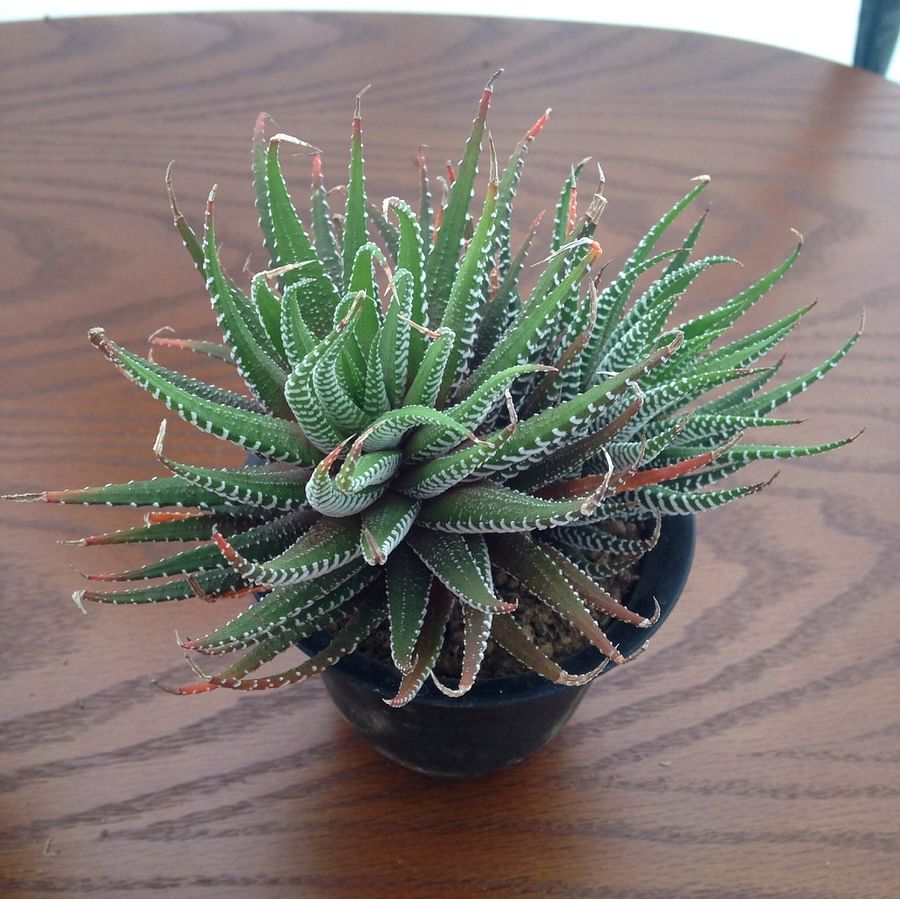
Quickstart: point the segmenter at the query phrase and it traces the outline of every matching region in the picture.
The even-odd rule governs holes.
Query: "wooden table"
[[[326,177],[343,178],[354,93],[364,84],[369,187],[374,195],[415,196],[415,147],[427,142],[433,167],[459,153],[485,76],[503,65],[490,122],[503,152],[547,105],[556,111],[533,151],[518,202],[519,228],[553,200],[570,163],[592,153],[604,163],[610,204],[600,231],[612,265],[701,171],[714,174],[706,251],[736,253],[746,271],[711,274],[684,303],[690,314],[776,264],[792,246],[791,226],[806,233],[802,259],[750,326],[819,298],[819,305],[790,343],[786,372],[796,374],[839,347],[867,308],[867,334],[831,378],[792,407],[805,419],[797,439],[813,441],[870,430],[846,452],[790,464],[766,495],[704,517],[695,568],[679,609],[641,662],[597,684],[561,737],[528,764],[464,785],[433,782],[395,767],[361,744],[334,712],[319,682],[258,696],[171,697],[151,684],[187,676],[172,629],[193,634],[222,613],[201,603],[146,609],[94,609],[83,619],[67,598],[81,581],[71,566],[96,570],[124,562],[124,554],[55,544],[134,517],[39,505],[2,506],[3,679],[0,685],[0,893],[5,896],[91,895],[456,897],[529,895],[627,897],[884,897],[900,895],[900,660],[898,587],[900,258],[896,255],[900,90],[875,76],[780,50],[714,38],[637,29],[450,18],[270,14],[49,21],[0,27],[0,153],[2,157],[2,492],[99,483],[158,473],[150,451],[162,409],[113,372],[84,336],[95,323],[138,350],[160,324],[192,337],[214,333],[203,291],[171,225],[163,187],[164,165],[174,157],[181,204],[196,222],[210,184],[218,182],[224,259],[237,272],[249,250],[261,260],[248,179],[249,133],[259,110],[325,150]],[[240,459],[234,450],[179,426],[169,436],[173,456],[224,466]],[[308,159],[288,164],[298,196],[305,193]]]

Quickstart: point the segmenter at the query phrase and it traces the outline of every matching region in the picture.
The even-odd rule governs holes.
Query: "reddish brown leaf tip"
[[[214,528],[212,534],[213,539],[219,549],[230,564],[234,566],[239,565],[242,561],[241,557],[228,541],[218,530]]]
[[[212,691],[217,688],[218,685],[209,682],[193,683],[177,687],[170,687],[159,683],[155,679],[152,683],[159,689],[168,694],[181,696],[188,695],[196,695]]]
[[[254,142],[260,143],[264,141],[264,136],[266,124],[269,119],[269,115],[265,112],[260,112],[256,120],[253,131],[253,138]]]
[[[547,108],[530,129],[525,134],[523,138],[523,142],[531,142],[543,129],[547,123],[551,112],[551,108]]]

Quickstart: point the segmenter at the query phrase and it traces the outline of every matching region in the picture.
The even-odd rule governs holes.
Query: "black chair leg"
[[[860,12],[854,61],[854,66],[872,71],[884,75],[889,67],[900,30],[900,0],[862,0]]]

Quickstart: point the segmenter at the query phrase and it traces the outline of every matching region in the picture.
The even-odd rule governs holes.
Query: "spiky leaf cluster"
[[[642,628],[652,623],[613,600],[601,583],[652,547],[661,517],[708,510],[756,492],[762,485],[723,487],[719,482],[756,460],[814,455],[849,442],[796,446],[737,442],[745,430],[790,425],[774,411],[826,373],[849,351],[858,333],[821,365],[779,387],[768,384],[779,366],[759,364],[809,310],[807,306],[749,335],[728,339],[727,332],[782,276],[798,257],[799,245],[780,266],[724,304],[673,327],[681,295],[709,268],[734,261],[724,256],[693,257],[705,215],[672,248],[659,249],[662,237],[707,186],[704,176],[647,233],[613,279],[604,283],[594,270],[601,251],[593,236],[603,207],[602,184],[579,215],[576,182],[584,164],[574,167],[560,194],[547,257],[527,294],[520,278],[537,221],[519,248],[510,245],[510,213],[525,159],[548,114],[543,114],[516,147],[501,175],[492,146],[484,201],[471,205],[493,88],[486,85],[461,162],[444,183],[444,200],[435,207],[422,153],[418,210],[394,196],[375,206],[367,199],[359,100],[353,122],[344,216],[332,215],[319,152],[313,150],[311,210],[303,221],[282,174],[281,148],[312,147],[285,133],[266,138],[263,115],[254,132],[252,167],[260,225],[272,264],[242,289],[218,259],[214,189],[208,200],[202,236],[192,230],[178,208],[166,173],[175,222],[208,291],[223,344],[154,335],[151,342],[213,355],[235,366],[248,388],[243,395],[198,381],[125,349],[96,327],[89,338],[121,371],[186,421],[263,459],[261,466],[224,470],[180,463],[165,455],[162,427],[154,451],[170,475],[151,480],[15,497],[58,502],[152,507],[144,526],[84,539],[85,544],[182,541],[197,544],[149,565],[93,579],[126,582],[120,590],[78,590],[75,602],[134,604],[264,593],[263,598],[206,636],[182,641],[190,652],[237,657],[223,672],[177,690],[191,694],[219,687],[258,691],[306,679],[349,654],[386,619],[400,683],[393,705],[408,703],[433,671],[453,607],[460,607],[466,635],[459,685],[440,689],[459,696],[475,682],[489,639],[558,684],[583,684],[600,672],[571,676],[537,647],[517,621],[517,602],[495,589],[495,573],[504,571],[583,633],[608,661],[625,662],[595,621],[597,612]],[[322,653],[280,674],[254,677],[255,670],[307,636],[328,627],[336,635]],[[647,520],[647,538],[624,538],[618,524]]]

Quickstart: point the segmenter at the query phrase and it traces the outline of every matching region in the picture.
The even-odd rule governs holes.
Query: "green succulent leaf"
[[[282,308],[282,303],[269,285],[265,272],[253,276],[251,280],[251,301],[256,307],[259,318],[270,343],[275,352],[276,361],[282,373],[279,377],[283,394],[283,383],[288,363],[288,358],[285,350],[281,326]]]
[[[415,521],[420,505],[419,500],[394,492],[387,492],[379,500],[368,507],[362,515],[362,525],[361,548],[364,559],[370,565],[383,565],[392,552],[401,544]]]
[[[342,518],[355,515],[379,499],[388,487],[383,482],[355,490],[344,490],[339,482],[331,477],[330,471],[338,456],[343,450],[344,443],[340,444],[317,465],[305,487],[306,497],[310,505],[320,513],[335,518]]]
[[[182,377],[127,351],[107,338],[103,329],[95,328],[89,332],[90,341],[98,348],[130,379],[162,401],[182,418],[200,429],[273,460],[310,464],[317,460],[318,454],[306,440],[301,430],[292,422],[218,402],[210,397],[210,391],[202,391]]]
[[[100,545],[112,545],[134,543],[178,542],[210,540],[213,527],[226,528],[227,524],[224,518],[218,520],[213,516],[205,514],[188,514],[186,517],[158,522],[148,522],[143,525],[100,534],[95,534],[64,542],[73,545],[87,546]]]
[[[453,594],[439,585],[433,586],[419,634],[416,643],[410,668],[403,674],[397,694],[389,700],[385,700],[392,708],[399,708],[407,704],[416,696],[431,672],[440,654],[448,621],[454,602]]]
[[[508,368],[491,377],[467,398],[446,410],[446,415],[456,424],[473,431],[481,426],[503,397],[516,378],[529,374],[547,370],[546,366],[535,364],[525,364]],[[412,460],[419,460],[439,455],[459,443],[463,432],[456,428],[438,425],[426,425],[412,436],[405,447],[405,455]]]
[[[368,242],[364,160],[363,155],[361,107],[361,98],[365,88],[357,96],[352,128],[348,186],[346,201],[342,247],[345,291],[351,289],[352,275],[359,250]]]
[[[495,595],[491,587],[486,584],[477,561],[465,539],[460,534],[438,534],[415,526],[409,533],[407,543],[440,582],[454,595],[467,604],[486,612],[510,612],[516,607]]]
[[[592,517],[605,494],[605,488],[575,499],[562,501],[542,499],[490,482],[485,482],[454,488],[441,496],[424,503],[418,521],[427,528],[456,534],[525,532],[560,526]]]
[[[737,405],[728,407],[731,413],[741,415],[763,415],[773,411],[821,379],[844,358],[862,334],[865,321],[861,321],[859,328],[836,353],[820,365],[814,367],[804,374],[779,387],[762,394],[756,395]]]
[[[433,338],[426,350],[421,364],[404,398],[404,406],[433,406],[437,404],[439,394],[457,338],[453,331],[442,326],[437,332],[433,332]]]
[[[238,679],[226,676],[203,676],[211,686],[246,691],[258,691],[272,689],[306,680],[334,665],[347,655],[353,652],[366,637],[385,619],[384,603],[358,603],[350,619],[328,645],[324,649],[301,664],[278,674],[258,678]]]
[[[578,179],[589,159],[585,159],[571,167],[569,175],[564,183],[556,204],[551,249],[555,253],[572,237],[575,225],[574,211]]]
[[[413,313],[414,297],[416,286],[415,276],[406,268],[397,269],[392,280],[392,292],[379,337],[378,346],[385,388],[390,406],[395,407],[401,405],[407,389],[407,379],[411,366],[417,372],[422,358],[421,352],[416,360],[412,357],[414,338],[420,338],[424,345],[424,336],[410,328],[410,317]]]
[[[378,572],[356,560],[347,565],[329,572],[315,579],[274,589],[223,625],[207,635],[185,641],[182,645],[185,649],[211,655],[238,651],[288,631],[298,640],[321,629],[334,613],[357,595],[374,580]]]
[[[78,607],[84,612],[84,601],[115,605],[140,605],[202,597],[208,600],[213,600],[246,593],[247,589],[239,574],[230,569],[217,569],[198,573],[193,579],[193,583],[186,578],[171,580],[166,583],[112,591],[76,590],[72,597]]]
[[[496,170],[496,161],[492,149],[492,171],[481,217],[464,255],[450,292],[441,322],[442,329],[446,328],[455,336],[444,370],[442,382],[436,399],[439,405],[444,405],[452,387],[456,385],[465,373],[467,361],[471,357],[479,318],[479,309],[485,289],[489,256],[493,243],[497,205],[498,184]]]
[[[264,560],[280,553],[292,545],[299,536],[309,529],[314,520],[307,511],[286,515],[233,534],[228,541],[250,561]],[[227,564],[215,543],[209,542],[154,562],[122,572],[89,576],[91,580],[102,581],[148,580],[154,578],[196,573],[225,568]]]
[[[426,615],[433,578],[431,570],[403,543],[387,558],[385,583],[388,605],[392,659],[399,670],[405,673],[412,669],[417,641]]]
[[[253,559],[243,555],[221,534],[215,534],[216,543],[229,564],[249,583],[267,586],[277,586],[298,583],[315,578],[346,565],[360,555],[359,536],[360,521],[357,516],[342,518],[331,518],[322,516],[288,549],[265,563],[257,563]]]
[[[460,251],[465,235],[467,216],[473,191],[486,121],[493,92],[493,82],[500,73],[493,75],[485,87],[466,147],[453,184],[440,228],[437,232],[434,244],[427,261],[426,277],[428,310],[432,324],[443,321],[444,312],[459,264]]]
[[[312,174],[311,219],[316,253],[321,261],[326,273],[333,284],[343,284],[343,267],[341,254],[338,248],[334,226],[329,207],[322,171],[322,153],[316,153],[313,158]]]
[[[169,507],[209,509],[229,505],[213,492],[193,485],[178,477],[164,478],[159,477],[150,479],[108,484],[103,486],[6,495],[3,499],[19,502],[44,502],[51,503],[114,506],[150,507],[158,508]]]
[[[492,621],[491,635],[496,642],[528,668],[556,684],[568,686],[583,686],[601,674],[607,668],[609,661],[607,657],[598,667],[583,675],[571,675],[538,648],[512,616],[494,616]]]
[[[465,631],[462,664],[458,687],[454,689],[443,684],[432,671],[432,679],[440,691],[451,698],[457,698],[466,694],[473,687],[479,672],[487,650],[492,628],[493,614],[479,610],[469,605],[462,605],[462,612]]]
[[[411,497],[421,500],[429,499],[440,495],[459,483],[483,466],[514,433],[515,425],[509,425],[501,431],[489,438],[441,457],[408,469],[393,481],[394,488]]]
[[[521,313],[481,365],[469,377],[460,388],[461,396],[466,397],[487,381],[490,376],[510,367],[530,362],[539,362],[560,305],[570,293],[576,290],[590,267],[600,255],[599,245],[593,243],[568,275],[544,294],[539,294],[536,287]],[[557,257],[557,265],[561,266],[566,254],[563,250]],[[574,245],[570,252],[579,248]]]
[[[472,437],[472,432],[446,414],[424,405],[406,405],[402,408],[392,410],[379,417],[358,439],[366,451],[395,448],[406,434],[418,427],[432,425],[439,426],[457,433],[461,438]]]
[[[281,142],[304,143],[286,135],[276,135],[269,142],[266,152],[265,175],[265,202],[272,231],[272,266],[280,268],[288,267],[282,278],[282,287],[297,285],[296,294],[298,303],[305,319],[316,336],[322,338],[331,330],[334,312],[340,300],[340,294],[326,272],[313,247],[293,204],[284,179],[279,158]]]
[[[539,546],[523,535],[507,535],[491,539],[492,557],[498,567],[517,578],[529,592],[543,600],[587,637],[593,645],[614,662],[621,664],[625,660],[605,635],[557,563]]]

